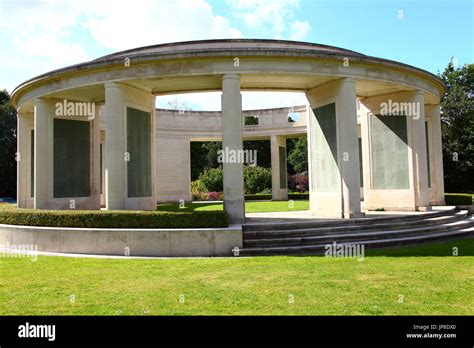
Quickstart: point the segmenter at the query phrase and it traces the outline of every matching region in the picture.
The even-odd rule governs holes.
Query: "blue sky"
[[[80,1],[52,0],[0,0],[0,88],[6,88],[10,91],[23,81],[50,70],[92,59],[115,51],[152,44],[199,39],[230,38],[262,38],[299,40],[337,46],[357,51],[365,54],[399,61],[436,73],[441,72],[453,56],[458,64],[474,63],[474,11],[473,0],[416,0],[406,1],[384,0],[134,0],[84,0]],[[301,103],[305,100],[301,94],[244,93],[244,108],[275,107]],[[158,98],[158,106],[165,108],[170,99],[177,98],[196,109],[219,109],[219,93],[207,93],[203,95],[182,95],[175,97]]]

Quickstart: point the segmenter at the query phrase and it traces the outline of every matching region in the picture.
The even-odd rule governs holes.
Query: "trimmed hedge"
[[[472,205],[473,203],[473,196],[470,194],[461,194],[457,193],[451,194],[452,193],[449,193],[445,194],[445,204],[448,205]]]
[[[14,209],[0,210],[0,224],[55,227],[105,228],[207,228],[228,227],[227,215],[225,211],[174,212],[150,211],[93,211],[49,210]]]
[[[271,200],[272,198],[272,194],[246,194],[245,193],[244,198],[246,201],[265,200]]]
[[[309,193],[289,193],[288,196],[289,199],[296,200],[309,200]]]
[[[269,194],[246,194],[245,196],[245,200],[247,201],[264,200],[271,200],[273,195]],[[309,194],[307,193],[289,193],[288,195],[288,199],[291,200],[308,200],[309,198]]]

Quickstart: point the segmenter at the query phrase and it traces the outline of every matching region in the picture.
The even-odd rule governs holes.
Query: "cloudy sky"
[[[298,40],[332,45],[354,50],[362,53],[404,62],[435,73],[442,71],[453,56],[457,64],[473,63],[474,9],[473,0],[253,0],[28,0],[0,0],[0,87],[11,91],[23,81],[50,70],[93,59],[116,51],[161,43],[202,39],[231,38],[260,38]],[[305,103],[304,95],[296,93],[244,93],[244,109],[286,106]],[[169,101],[178,98],[197,110],[220,110],[220,98],[218,92],[157,98],[158,107],[166,107]]]

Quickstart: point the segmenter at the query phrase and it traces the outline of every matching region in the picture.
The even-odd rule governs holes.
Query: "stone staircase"
[[[415,214],[395,216],[379,216],[348,220],[303,221],[293,222],[263,223],[247,223],[242,225],[243,233],[243,247],[239,252],[239,256],[276,255],[300,255],[323,254],[327,245],[335,242],[339,244],[363,244],[365,249],[415,244],[424,242],[467,237],[474,237],[474,216],[466,210],[457,210],[453,207],[422,214]]]

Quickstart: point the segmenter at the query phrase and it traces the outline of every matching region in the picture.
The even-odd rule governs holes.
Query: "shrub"
[[[219,200],[219,199],[221,195],[221,193],[219,192],[212,191],[207,194],[207,200],[210,201],[214,201]]]
[[[195,228],[228,227],[227,214],[223,211],[176,212],[152,211],[92,211],[48,210],[14,209],[0,210],[0,224],[55,227],[103,228]]]
[[[206,192],[207,190],[205,186],[202,182],[202,181],[198,179],[196,180],[191,182],[191,192]]]
[[[193,192],[191,193],[192,201],[203,201],[207,200],[207,193],[203,192]]]
[[[244,187],[245,193],[250,193],[254,194],[262,191],[267,189],[271,189],[272,182],[271,173],[271,169],[258,166],[244,166]]]
[[[456,193],[452,194],[448,193],[446,194],[445,195],[445,201],[446,205],[472,205],[473,203],[473,196],[470,194],[464,194]]]
[[[293,174],[295,175],[290,175],[288,178],[288,188],[291,190],[299,192],[304,192],[308,191],[309,187],[309,183],[308,176],[307,174]]]
[[[221,192],[223,191],[223,169],[220,167],[216,168],[210,168],[206,170],[199,175],[199,180],[205,188],[205,191],[210,192],[210,191]]]
[[[288,195],[288,199],[293,200],[309,200],[309,193],[289,193]]]
[[[245,199],[246,201],[263,200],[270,200],[272,199],[272,195],[270,194],[245,194],[244,200]]]

